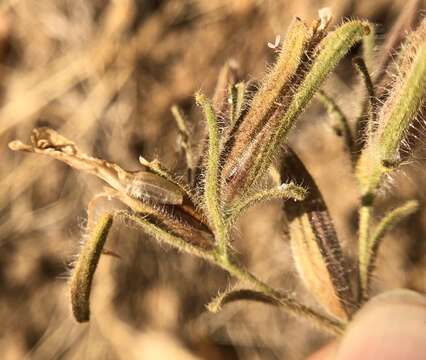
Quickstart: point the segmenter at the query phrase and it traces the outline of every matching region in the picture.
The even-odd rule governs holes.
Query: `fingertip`
[[[365,305],[355,317],[349,326],[337,349],[335,356],[336,360],[374,360],[378,359],[397,360],[426,360],[426,298],[418,293],[407,290],[395,290],[375,297]],[[322,360],[327,358],[319,358]]]

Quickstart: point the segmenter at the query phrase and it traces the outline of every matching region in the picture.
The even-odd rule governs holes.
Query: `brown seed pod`
[[[291,150],[287,150],[282,173],[283,180],[290,178],[306,185],[309,190],[307,197],[303,201],[285,203],[284,209],[289,225],[291,246],[297,269],[305,285],[327,311],[337,317],[343,319],[347,319],[353,311],[354,298],[348,276],[348,268],[329,213],[325,203],[319,190],[309,173],[297,156]]]

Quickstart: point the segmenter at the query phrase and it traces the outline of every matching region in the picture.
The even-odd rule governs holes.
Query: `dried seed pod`
[[[284,89],[289,83],[299,66],[300,62],[305,50],[305,46],[309,33],[308,28],[300,19],[296,18],[290,25],[283,43],[279,58],[271,71],[266,77],[250,104],[250,107],[242,122],[234,136],[232,148],[227,156],[227,160],[224,165],[224,173],[225,177],[229,177],[234,168],[241,162],[239,158],[245,156],[247,145],[262,129],[277,106]]]
[[[160,203],[167,204],[179,205],[183,203],[183,195],[181,189],[176,185],[158,175],[143,171],[137,171],[139,172],[129,173],[133,175],[126,181],[126,193],[133,197],[140,199],[147,198]]]
[[[309,193],[304,200],[297,202],[288,202],[284,203],[284,209],[289,225],[289,231],[292,250],[297,269],[306,286],[319,302],[328,312],[341,319],[346,319],[351,316],[354,309],[354,297],[348,276],[348,268],[329,213],[319,190],[312,178],[302,163],[292,151],[288,150],[286,154],[282,174],[283,179],[291,178],[307,186]]]
[[[224,164],[224,178],[228,178],[230,173],[234,171],[236,167],[240,167],[241,161],[246,155],[247,144],[252,145],[253,139],[265,132],[267,141],[261,141],[258,149],[253,151],[256,155],[244,171],[247,175],[241,178],[242,180],[228,185],[236,189],[230,189],[229,193],[243,193],[250,192],[261,176],[265,174],[277,154],[283,141],[295,124],[298,118],[329,74],[350,49],[370,31],[366,23],[358,21],[351,21],[342,25],[325,36],[320,23],[317,22],[310,28],[296,24],[287,35],[289,44],[298,44],[293,48],[285,51],[283,46],[284,53],[272,72],[256,95],[235,137],[235,144]],[[274,77],[275,71],[286,73],[277,78]],[[289,55],[291,59],[288,64],[284,61]],[[256,105],[256,98],[261,106]]]
[[[279,119],[275,122],[276,126],[271,138],[264,150],[258,162],[253,165],[253,175],[249,177],[248,186],[256,182],[257,179],[267,171],[280,145],[294,125],[296,120],[311,100],[315,93],[319,88],[333,69],[355,44],[359,42],[363,37],[369,33],[369,28],[366,23],[358,21],[350,21],[342,25],[322,39],[320,43],[315,47],[315,55],[302,81],[295,90],[290,102],[284,113],[280,115]]]
[[[241,191],[241,186],[247,178],[253,163],[257,160],[261,153],[263,144],[265,143],[270,135],[271,130],[269,126],[266,126],[247,143],[243,154],[238,157],[238,161],[233,161],[233,166],[228,168],[228,172],[226,172],[226,177],[224,176],[222,180],[223,196],[226,201],[230,200]]]
[[[307,26],[299,19],[295,18],[289,27],[278,59],[273,69],[266,77],[251,103],[250,108],[239,131],[242,136],[236,135],[236,147],[240,145],[244,146],[248,136],[253,135],[265,122],[271,110],[275,108],[275,104],[278,100],[283,89],[289,82],[299,66],[302,57],[304,53],[306,43],[309,31]]]

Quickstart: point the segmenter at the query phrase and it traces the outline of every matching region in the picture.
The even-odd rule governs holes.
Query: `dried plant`
[[[373,227],[374,202],[385,181],[408,158],[403,148],[412,123],[421,115],[426,86],[426,20],[406,37],[395,63],[381,59],[380,79],[370,78],[374,27],[367,22],[355,20],[345,22],[332,31],[328,29],[331,17],[330,12],[322,11],[319,19],[308,25],[298,18],[294,19],[284,39],[276,62],[250,100],[247,92],[248,84],[238,78],[232,63],[226,64],[220,76],[212,102],[200,92],[194,98],[202,110],[208,132],[200,141],[201,154],[196,153],[184,116],[176,106],[172,109],[180,134],[180,141],[187,165],[184,179],[163,167],[158,160],[150,161],[140,157],[143,170],[130,172],[115,164],[86,155],[71,141],[49,128],[33,129],[30,145],[15,140],[9,144],[10,149],[46,155],[62,161],[74,168],[97,176],[110,185],[89,204],[88,223],[90,238],[83,244],[70,283],[71,303],[76,320],[82,323],[90,318],[90,289],[100,255],[111,252],[103,248],[114,219],[121,218],[138,226],[154,238],[182,251],[202,258],[226,270],[239,282],[207,305],[211,311],[217,311],[225,304],[239,300],[258,301],[279,307],[333,334],[341,334],[355,313],[369,297],[370,284],[381,242],[387,230],[418,209],[417,201],[409,201],[389,213]],[[344,255],[326,204],[315,182],[299,158],[286,144],[288,135],[307,106],[315,96],[324,105],[335,122],[333,127],[337,135],[343,136],[360,189],[358,270],[351,272]],[[232,247],[232,239],[236,221],[249,207],[274,199],[283,199],[293,256],[301,279],[323,308],[324,313],[306,306],[291,294],[278,291],[259,279],[239,262]],[[341,59],[358,43],[364,43],[364,58],[355,58],[354,63],[366,86],[367,97],[356,131],[352,131],[349,119],[330,96],[320,88]],[[99,196],[113,200],[111,210],[94,220],[93,209]],[[377,95],[376,85],[383,82],[383,73],[393,75],[386,77],[386,92]]]

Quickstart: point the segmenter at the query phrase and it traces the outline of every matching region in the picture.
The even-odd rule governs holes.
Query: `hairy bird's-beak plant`
[[[293,20],[284,39],[276,62],[259,86],[254,96],[248,100],[246,83],[237,79],[232,64],[227,64],[222,70],[212,102],[204,94],[196,93],[195,100],[202,110],[208,132],[205,139],[201,139],[201,154],[194,152],[184,117],[176,106],[172,110],[179,129],[187,166],[186,178],[182,179],[163,167],[158,160],[150,161],[140,158],[143,169],[135,172],[128,171],[115,164],[86,155],[72,142],[49,128],[33,129],[30,145],[15,140],[9,144],[11,149],[47,155],[62,161],[75,168],[92,174],[104,180],[109,186],[94,198],[106,197],[124,204],[94,219],[93,212],[94,200],[89,205],[89,239],[83,244],[70,281],[70,292],[73,312],[77,321],[84,322],[90,319],[90,294],[92,281],[100,256],[107,252],[104,247],[110,228],[118,217],[133,223],[157,240],[185,252],[204,259],[222,268],[238,281],[238,286],[222,293],[207,306],[212,311],[219,311],[222,305],[238,300],[259,301],[276,306],[333,334],[341,334],[353,316],[369,297],[370,282],[380,244],[386,231],[419,207],[415,200],[406,203],[392,211],[375,225],[372,221],[375,200],[386,179],[401,163],[401,149],[413,121],[419,116],[424,103],[426,83],[426,20],[422,21],[416,30],[408,34],[395,63],[386,70],[395,76],[387,84],[387,91],[378,102],[374,81],[363,57],[353,60],[366,85],[368,95],[362,116],[367,125],[354,134],[348,119],[333,99],[320,89],[326,78],[355,45],[364,43],[364,53],[370,64],[374,27],[367,22],[355,20],[345,22],[333,30],[329,30],[330,14],[323,12],[321,18],[308,25],[298,18]],[[344,139],[360,189],[358,269],[350,271],[323,197],[311,176],[299,158],[286,144],[288,135],[307,106],[314,97],[324,105],[330,116],[336,120],[335,131]],[[292,253],[301,279],[323,308],[322,312],[304,305],[292,295],[273,288],[258,278],[239,262],[231,245],[236,221],[251,206],[274,199],[281,199],[289,231]],[[355,146],[361,142],[365,144],[358,153]]]

